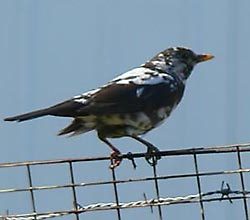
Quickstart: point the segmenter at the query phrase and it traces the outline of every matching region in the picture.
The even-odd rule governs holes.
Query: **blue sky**
[[[101,85],[116,76],[143,63],[158,52],[172,46],[188,46],[198,53],[208,52],[215,55],[215,59],[197,66],[188,80],[184,98],[181,103],[165,124],[146,135],[145,138],[153,143],[161,149],[176,149],[248,142],[250,133],[249,74],[250,29],[249,25],[250,15],[250,2],[245,0],[237,1],[224,0],[214,1],[179,0],[175,1],[149,1],[137,0],[119,1],[109,0],[105,1],[55,0],[2,0],[0,4],[0,68],[1,76],[0,87],[1,109],[0,114],[2,118],[51,105]],[[48,117],[20,124],[0,122],[1,150],[0,158],[1,162],[109,155],[109,149],[97,139],[95,132],[72,138],[57,137],[56,132],[69,123],[70,119]],[[233,219],[242,215],[241,204],[212,203],[208,205],[207,211],[208,219]],[[231,156],[223,155],[212,158],[207,156],[200,161],[203,170],[235,169],[235,159]],[[196,189],[192,181],[176,182],[169,181],[162,184],[164,196],[194,193]],[[182,218],[189,214],[191,219],[199,219],[199,207],[184,205],[166,208],[168,219]],[[190,161],[169,159],[161,162],[160,172],[164,173],[194,171]],[[109,178],[106,164],[79,168],[79,182],[88,179],[88,174],[94,178]],[[122,164],[118,173],[120,178],[151,175],[151,170],[145,162],[141,161],[138,168],[135,172],[128,163]],[[95,201],[110,201],[109,189],[93,189],[83,194],[82,203],[88,204]],[[4,188],[13,184],[17,187],[26,183],[21,171],[1,171],[4,180],[0,188]],[[150,192],[150,185],[136,186],[129,188],[121,187],[122,199],[126,201],[141,199],[142,191]],[[62,168],[34,172],[38,183],[49,181],[57,174],[56,180],[65,181],[66,177]],[[6,195],[0,201],[0,214],[11,206],[12,211],[24,212],[29,210],[29,205],[22,207],[19,202],[25,199],[21,196],[14,202]],[[238,176],[214,177],[203,181],[204,190],[218,186],[223,178],[236,188],[240,185]],[[134,147],[137,143],[125,138],[114,141],[124,153],[130,151],[137,152],[144,151],[143,146]],[[157,215],[152,215],[143,209],[123,212],[125,219],[132,219],[138,216],[148,219],[157,219]],[[49,195],[37,195],[42,210],[54,204],[65,205],[55,192],[54,200],[47,201]],[[87,219],[111,219],[112,213],[90,213]],[[250,166],[247,158],[245,166]],[[90,200],[87,195],[92,195]],[[84,174],[80,172],[83,168]]]

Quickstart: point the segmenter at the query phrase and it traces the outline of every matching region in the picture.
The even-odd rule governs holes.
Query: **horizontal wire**
[[[117,209],[140,208],[151,206],[165,205],[170,205],[186,203],[196,203],[200,202],[200,194],[196,194],[192,195],[174,197],[171,197],[155,199],[143,200],[129,202],[123,203],[119,203],[119,207],[116,203],[100,203],[92,204],[82,207],[78,204],[78,210],[71,210],[51,212],[37,213],[22,214],[5,216],[3,215],[0,216],[0,219],[7,220],[32,220],[36,217],[37,220],[57,217],[74,214],[78,213],[79,214],[87,212],[96,211],[101,211]],[[245,198],[250,198],[250,196],[247,196],[250,192],[245,190],[244,195],[246,196],[239,196],[229,197],[229,195],[234,194],[238,194],[243,195],[243,191],[230,191],[232,190],[226,192],[222,190],[218,190],[205,193],[201,193],[203,203],[204,202],[209,202],[227,200],[231,201],[240,199]],[[222,196],[226,195],[228,198],[218,197],[212,197],[212,196],[216,195]],[[206,199],[203,197],[211,197]]]
[[[0,189],[0,193],[25,192],[26,191],[35,190],[33,191],[42,190],[49,190],[65,188],[76,187],[85,187],[90,186],[105,185],[117,183],[118,184],[130,183],[137,182],[152,181],[157,179],[158,180],[172,179],[181,178],[189,178],[198,176],[202,176],[223,175],[227,175],[250,172],[250,169],[238,169],[236,170],[219,171],[211,172],[201,172],[198,174],[194,173],[167,175],[165,175],[154,177],[135,178],[133,179],[131,178],[122,180],[110,181],[100,181],[96,182],[80,183],[71,184],[59,185],[38,186],[29,187],[25,188],[16,188]]]
[[[211,192],[185,196],[184,197],[164,198],[154,199],[122,203],[100,203],[88,205],[83,207],[78,204],[77,210],[56,211],[43,213],[34,213],[14,215],[0,215],[0,219],[7,220],[27,220],[51,218],[74,214],[80,214],[85,212],[107,210],[115,209],[134,208],[151,206],[167,205],[198,202],[208,202],[226,200],[230,201],[240,199],[248,199],[250,192],[248,191],[240,192],[242,191],[232,191],[228,186],[228,189],[223,189]],[[230,170],[206,172],[181,174],[165,175],[154,177],[148,177],[129,179],[124,179],[92,182],[58,185],[38,186],[34,186],[26,188],[16,188],[0,189],[0,193],[6,193],[36,190],[46,190],[63,188],[74,187],[80,187],[95,186],[109,184],[117,184],[139,182],[145,181],[160,180],[180,178],[187,178],[200,176],[223,175],[241,173],[239,174],[250,172],[250,169],[238,169],[236,170]],[[240,144],[201,148],[196,148],[164,151],[156,152],[154,156],[174,156],[206,154],[211,154],[241,152],[250,152],[250,143]],[[6,163],[0,163],[0,168],[4,168],[26,166],[41,165],[58,164],[94,161],[103,161],[107,160],[110,161],[110,157],[86,157],[84,158],[62,159],[33,161]],[[119,157],[131,160],[134,158],[142,158],[146,156],[146,153],[130,153],[119,155]],[[242,196],[235,196],[229,198],[229,194],[239,194]],[[221,195],[221,198],[212,197],[216,194]],[[202,195],[202,200],[199,199]],[[226,196],[226,198],[222,197]],[[210,198],[203,198],[208,197]]]
[[[224,153],[228,153],[237,152],[238,147],[240,152],[250,152],[250,143],[245,143],[243,144],[239,144],[229,145],[210,147],[203,147],[184,149],[175,150],[171,150],[155,152],[155,156],[179,156],[184,155],[203,154]],[[64,159],[46,160],[31,161],[19,162],[12,162],[0,163],[0,168],[12,167],[32,165],[43,165],[56,164],[72,162],[80,162],[97,161],[101,161],[106,160],[110,161],[110,156],[106,156],[104,157],[95,157],[73,158]],[[147,156],[147,153],[131,153],[127,154],[123,154],[119,155],[122,159],[141,158]]]

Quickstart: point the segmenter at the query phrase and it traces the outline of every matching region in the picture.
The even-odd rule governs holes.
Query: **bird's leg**
[[[112,149],[112,153],[111,153],[110,157],[112,161],[112,164],[110,166],[111,169],[113,169],[120,165],[120,164],[122,160],[122,158],[118,156],[122,153],[119,150],[111,144],[107,139],[98,135],[99,139],[105,143]]]
[[[151,165],[155,165],[160,158],[161,160],[161,156],[159,155],[155,155],[155,153],[159,152],[159,149],[149,142],[137,136],[133,135],[134,136],[130,136],[134,139],[140,142],[146,146],[147,146],[147,152],[145,158],[147,162]]]

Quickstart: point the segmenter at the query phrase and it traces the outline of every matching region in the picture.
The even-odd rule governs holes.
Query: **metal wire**
[[[200,176],[198,175],[199,173],[198,164],[197,157],[197,156],[194,152],[194,161],[196,176],[198,191],[199,195],[199,199],[201,211],[201,216],[202,220],[205,220],[204,207],[202,199],[202,195],[201,191],[202,193],[201,189]]]
[[[36,213],[35,199],[33,191],[32,187],[33,189],[32,177],[30,167],[30,165],[26,165],[27,169],[28,177],[29,186],[30,190],[29,189],[31,198],[32,205],[32,209],[33,213]],[[34,219],[36,220],[36,215],[34,215]]]
[[[157,159],[153,158],[153,165],[152,163],[153,170],[153,174],[155,186],[155,189],[158,202],[160,199],[160,193],[158,181],[157,177],[156,164],[157,166],[156,160]],[[162,220],[163,219],[161,205],[159,204],[158,206],[159,220]]]
[[[0,210],[1,214],[0,219],[7,220],[25,220],[46,219],[71,215],[75,215],[75,219],[79,220],[80,216],[87,212],[105,211],[112,210],[116,210],[117,220],[122,220],[121,209],[127,209],[149,207],[157,207],[159,220],[163,220],[162,206],[166,206],[178,204],[183,204],[196,203],[200,204],[200,209],[201,219],[205,220],[206,216],[206,211],[204,203],[218,201],[222,201],[226,200],[232,202],[235,200],[242,200],[245,219],[249,220],[248,205],[248,200],[250,196],[250,192],[246,188],[246,182],[245,175],[250,172],[250,168],[245,168],[242,163],[241,155],[246,152],[250,152],[250,143],[234,145],[187,149],[163,151],[155,153],[156,156],[167,157],[176,157],[185,155],[189,155],[193,157],[195,173],[187,173],[167,175],[159,175],[157,171],[157,167],[160,163],[153,163],[152,168],[153,172],[152,176],[139,178],[117,179],[116,175],[117,169],[111,169],[111,179],[85,182],[75,182],[74,164],[95,161],[109,161],[111,157],[102,157],[80,158],[37,161],[32,161],[8,163],[0,163],[0,169],[9,169],[13,167],[26,167],[29,187],[11,188],[6,188],[0,189],[0,194],[14,194],[20,192],[27,193],[30,197],[32,205],[29,213],[16,213],[11,209],[11,213],[4,214],[4,210]],[[36,191],[56,190],[57,189],[71,189],[72,193],[72,208],[68,210],[51,210],[47,212],[39,212],[36,206],[36,197],[34,193]],[[69,183],[58,185],[46,185],[40,186],[34,185],[32,175],[32,167],[38,165],[42,166],[51,164],[67,164],[69,168],[70,179]],[[230,170],[224,170],[201,172],[199,170],[198,161],[199,155],[205,155],[221,154],[219,153],[234,154],[237,156],[238,169]],[[140,182],[145,182],[149,181],[154,182],[155,198],[147,198],[145,193],[144,200],[128,202],[121,202],[119,194],[119,185],[124,184]],[[167,181],[171,179],[178,179],[195,178],[196,182],[198,193],[194,195],[193,194],[173,197],[162,197],[160,187],[159,181]],[[109,185],[113,186],[114,196],[113,202],[106,203],[101,202],[86,204],[80,204],[77,196],[76,189],[93,186],[95,187]],[[210,176],[215,176],[218,175],[239,175],[241,185],[241,189],[232,191],[228,183],[223,182],[220,188],[207,192],[203,192],[200,179],[201,177]],[[120,155],[121,158],[130,160],[133,164],[133,167],[136,167],[136,159],[142,158],[146,157],[145,153],[128,154]]]
[[[78,207],[76,192],[75,185],[74,175],[72,162],[69,162],[70,173],[71,181],[72,189],[73,197],[73,201],[74,209],[77,211]],[[79,216],[77,212],[76,212],[76,220],[79,220]]]
[[[239,173],[240,177],[242,190],[244,197],[245,197],[245,189],[244,178],[243,173]],[[242,165],[240,152],[239,147],[236,147],[237,151],[238,165],[240,170],[241,168],[242,170]],[[249,220],[248,209],[247,205],[247,201],[246,198],[243,198],[244,206],[245,213],[246,219],[247,220]]]
[[[111,169],[113,182],[114,191],[116,204],[117,209],[116,207],[117,212],[118,220],[121,220],[120,205],[119,201],[118,190],[116,180],[116,176],[115,169]],[[111,166],[115,165],[113,164],[113,160],[111,158]]]

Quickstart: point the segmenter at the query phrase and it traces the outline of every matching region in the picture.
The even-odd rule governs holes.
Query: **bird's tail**
[[[15,121],[20,122],[33,119],[36,118],[48,115],[50,114],[50,109],[46,108],[45,109],[41,109],[36,111],[33,111],[28,113],[15,116],[11,117],[8,117],[3,120],[5,121]]]
[[[58,136],[59,134],[59,136],[68,134],[69,136],[73,136],[88,132],[89,131],[93,130],[95,128],[96,124],[94,121],[89,121],[92,119],[91,116],[89,117],[82,117],[81,119],[79,118],[75,118],[70,125],[66,127],[59,131]]]

